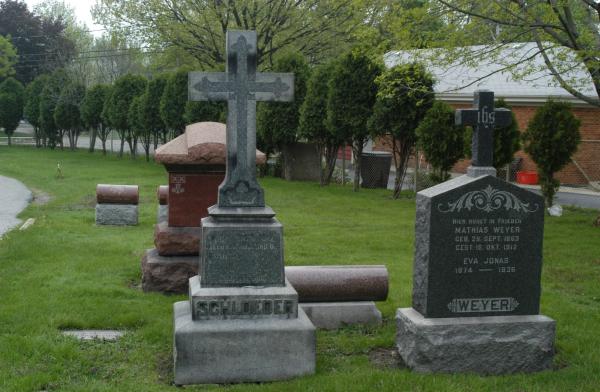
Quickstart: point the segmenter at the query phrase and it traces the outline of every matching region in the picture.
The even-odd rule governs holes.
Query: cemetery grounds
[[[156,187],[168,181],[162,165],[97,153],[37,150],[31,147],[0,147],[0,174],[18,179],[32,190],[37,199],[50,201],[32,203],[19,217],[36,219],[35,225],[24,231],[14,230],[0,239],[0,391],[156,391],[177,390],[172,383],[172,304],[188,297],[143,293],[140,288],[140,260],[144,250],[153,246],[153,226],[156,221]],[[381,327],[349,327],[334,331],[317,331],[317,374],[285,382],[223,386],[191,386],[185,390],[322,391],[334,390],[447,391],[598,391],[600,386],[600,231],[591,225],[598,211],[567,208],[562,218],[545,218],[541,313],[557,320],[555,370],[532,374],[485,377],[470,375],[422,375],[407,370],[393,355],[396,329],[394,318],[396,308],[411,306],[415,200],[409,193],[399,200],[391,200],[391,190],[364,190],[354,194],[349,186],[332,185],[322,188],[315,183],[289,182],[272,178],[262,179],[266,200],[284,226],[286,265],[385,264],[389,270],[390,286],[388,301],[376,304],[385,318]],[[97,227],[94,223],[95,187],[97,183],[140,184],[140,225],[133,227]],[[65,329],[118,329],[127,333],[117,342],[79,341],[61,334]],[[62,180],[55,175],[58,162],[62,169]]]

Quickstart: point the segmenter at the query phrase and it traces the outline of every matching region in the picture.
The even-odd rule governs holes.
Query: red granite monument
[[[167,206],[165,215],[167,219],[160,219],[155,226],[154,241],[156,248],[147,251],[142,260],[142,286],[145,291],[186,292],[189,277],[197,274],[197,268],[201,234],[200,220],[208,215],[207,208],[217,203],[218,187],[225,177],[226,148],[226,124],[214,122],[201,122],[188,125],[184,133],[156,150],[155,161],[164,165],[168,173],[169,182],[166,196],[163,188],[158,190],[159,203]],[[266,163],[266,155],[256,149],[256,164]]]

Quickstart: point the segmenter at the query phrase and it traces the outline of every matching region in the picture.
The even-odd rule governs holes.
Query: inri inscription
[[[455,317],[509,314],[539,314],[540,281],[542,254],[543,200],[537,195],[491,176],[475,179],[465,176],[419,193],[419,207],[417,219],[425,220],[425,229],[417,227],[417,250],[413,307],[427,317]],[[465,183],[454,188],[460,181]]]

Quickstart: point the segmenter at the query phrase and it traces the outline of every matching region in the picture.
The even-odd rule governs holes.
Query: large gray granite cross
[[[189,100],[194,101],[207,100],[228,102],[227,132],[227,156],[226,177],[219,187],[218,207],[264,207],[264,193],[256,179],[256,163],[255,159],[256,139],[256,101],[292,101],[294,93],[294,75],[290,73],[257,73],[257,36],[255,31],[232,31],[226,33],[227,72],[221,73],[193,72],[189,73]]]
[[[512,119],[510,110],[505,108],[494,109],[494,92],[486,90],[477,90],[474,94],[474,107],[471,109],[458,109],[455,113],[455,121],[456,125],[466,125],[473,126],[472,149],[472,166],[477,167],[493,167],[494,135],[493,137],[494,128],[504,127],[510,125]]]

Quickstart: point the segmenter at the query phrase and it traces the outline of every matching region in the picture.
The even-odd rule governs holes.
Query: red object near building
[[[534,185],[538,184],[539,180],[537,171],[519,171],[516,173],[516,177],[517,183],[521,184]]]
[[[338,153],[338,159],[343,159],[344,156],[344,154],[347,161],[351,161],[352,159],[352,148],[351,146],[347,146],[343,147],[343,146],[339,148]]]

